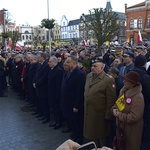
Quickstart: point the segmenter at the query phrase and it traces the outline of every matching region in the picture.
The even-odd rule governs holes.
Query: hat
[[[85,53],[84,56],[86,56],[90,57],[90,54],[89,53]]]
[[[83,63],[83,60],[80,58],[78,58],[78,62]]]
[[[109,55],[113,55],[111,56],[116,57],[114,53],[112,52],[111,51]]]
[[[137,67],[142,67],[146,64],[147,60],[145,56],[141,55],[138,55],[135,59],[134,65]]]
[[[115,67],[112,67],[107,71],[118,75],[119,73],[119,69]]]
[[[96,58],[91,60],[92,64],[97,63],[95,62],[100,62],[104,63],[103,59],[99,58]]]
[[[134,58],[134,54],[133,53],[128,51],[129,52],[125,52],[123,55],[123,56],[127,56],[133,58]]]
[[[140,76],[137,72],[133,71],[130,71],[130,73],[129,71],[127,75],[123,75],[122,78],[126,80],[136,84],[140,84],[139,80],[140,82]]]
[[[62,56],[61,55],[60,53],[56,53],[55,55],[57,58]]]

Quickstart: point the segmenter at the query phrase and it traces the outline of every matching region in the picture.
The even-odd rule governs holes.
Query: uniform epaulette
[[[108,74],[105,75],[109,77],[110,78],[114,78],[110,75]]]

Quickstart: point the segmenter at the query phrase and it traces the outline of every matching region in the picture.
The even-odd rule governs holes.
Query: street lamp
[[[3,33],[5,33],[6,27],[6,20],[5,16],[6,18],[6,13],[4,12],[8,11],[8,10],[4,8],[1,10],[0,11],[3,12]],[[5,36],[4,38],[4,43],[5,49],[6,51],[6,47]]]
[[[48,38],[49,43],[49,47],[50,57],[51,55],[51,29],[48,30],[49,35],[48,37],[49,39]],[[49,18],[49,0],[47,0],[47,6],[48,16],[48,20]]]

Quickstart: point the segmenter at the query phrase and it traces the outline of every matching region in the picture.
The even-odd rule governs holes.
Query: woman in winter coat
[[[117,129],[120,128],[124,131],[125,137],[125,150],[140,150],[141,144],[142,135],[143,127],[143,121],[144,103],[144,99],[142,93],[141,94],[142,88],[140,82],[139,84],[140,78],[139,74],[134,71],[130,71],[127,75],[122,76],[124,85],[120,92],[120,98],[124,93],[124,98],[119,102],[117,99],[116,104],[112,109],[113,113],[113,114],[116,118],[116,123]]]

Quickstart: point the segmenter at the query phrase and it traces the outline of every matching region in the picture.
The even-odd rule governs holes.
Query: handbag
[[[119,123],[118,126],[116,130],[116,135],[113,140],[113,150],[125,150],[126,149],[125,140],[126,139],[124,131],[125,125],[124,123],[124,127],[122,130],[119,126]]]

